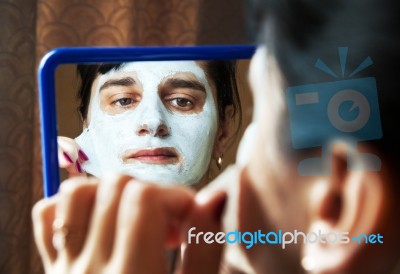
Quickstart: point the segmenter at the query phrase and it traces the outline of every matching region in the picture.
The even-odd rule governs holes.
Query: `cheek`
[[[268,188],[282,179],[280,178],[287,170],[277,147],[277,140],[268,134],[271,133],[267,130],[264,121],[254,121],[254,120],[248,127],[240,143],[236,159],[237,165],[241,168],[247,168],[249,177],[251,178],[250,182],[260,190],[269,192]]]
[[[268,160],[267,153],[269,153],[266,148],[268,145],[266,144],[267,140],[263,138],[261,132],[260,123],[255,123],[253,122],[248,130],[246,130],[245,143],[240,145],[240,149],[239,162],[242,166],[248,168],[249,176],[254,180],[250,180],[257,185],[265,186],[264,182],[270,181],[269,176],[269,168],[271,167],[271,163]]]
[[[107,142],[110,141],[115,144],[118,144],[123,139],[127,132],[126,122],[121,119],[110,119],[110,117],[108,117],[104,119],[105,120],[99,122],[97,131],[99,134],[98,138],[101,138]]]
[[[105,155],[105,158],[109,159],[109,156],[114,156],[111,158],[118,158],[119,154],[129,147],[134,137],[134,124],[132,121],[132,115],[129,115],[126,113],[120,115],[112,116],[100,111],[94,116],[90,125],[90,129],[93,133],[93,140],[98,153]]]
[[[240,167],[244,167],[250,163],[252,153],[251,152],[255,151],[255,145],[256,145],[254,141],[255,136],[257,136],[256,131],[257,133],[257,124],[254,120],[246,129],[244,134],[241,140],[237,151],[236,160],[236,164]]]
[[[301,207],[302,203],[300,201],[302,197],[302,185],[297,176],[297,170],[293,165],[294,160],[285,156],[285,152],[281,150],[280,139],[282,136],[273,138],[269,135],[269,131],[265,129],[263,123],[256,123],[250,131],[249,136],[246,136],[247,147],[240,148],[248,160],[243,165],[246,169],[248,173],[248,182],[255,191],[262,197],[263,203],[263,208],[273,223],[279,224],[283,227],[289,227],[294,220],[298,221],[304,218]]]
[[[178,135],[183,138],[184,138],[186,143],[188,142],[193,144],[194,146],[190,147],[190,149],[194,149],[200,147],[204,150],[209,147],[213,147],[218,127],[218,114],[215,103],[214,94],[208,89],[207,93],[207,97],[205,102],[203,106],[203,109],[200,113],[187,115],[177,114],[170,114],[169,125],[171,128],[171,135],[174,136]]]
[[[174,122],[171,122],[171,142],[175,144],[177,149],[181,152],[183,159],[184,169],[202,176],[208,167],[210,162],[217,130],[217,120],[215,114],[203,112],[199,114],[187,115],[175,115]]]
[[[170,128],[171,134],[171,138],[175,138],[183,140],[184,143],[191,143],[196,146],[189,149],[194,149],[200,146],[204,149],[204,145],[209,145],[213,143],[216,135],[217,127],[217,120],[214,114],[203,112],[199,114],[185,115],[171,115],[170,119],[168,119],[168,125]]]

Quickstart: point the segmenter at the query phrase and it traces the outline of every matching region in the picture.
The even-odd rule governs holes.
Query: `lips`
[[[158,164],[162,165],[171,164],[175,164],[179,163],[180,159],[179,155],[175,148],[167,147],[163,147],[159,148],[154,148],[131,150],[126,151],[122,156],[123,163],[127,163],[140,162],[150,164]]]

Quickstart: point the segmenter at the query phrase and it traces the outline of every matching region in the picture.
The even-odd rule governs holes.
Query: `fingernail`
[[[63,152],[63,155],[66,160],[70,163],[74,163],[73,162],[70,156],[65,152]]]
[[[215,220],[218,222],[222,221],[221,220],[221,217],[224,211],[227,199],[227,196],[225,192],[224,195],[220,200],[215,207],[214,216]]]
[[[82,169],[80,164],[78,163],[80,162],[76,162],[76,166],[79,173],[82,173]]]
[[[89,160],[88,156],[81,150],[78,151],[79,158],[83,160],[84,161],[85,161]]]

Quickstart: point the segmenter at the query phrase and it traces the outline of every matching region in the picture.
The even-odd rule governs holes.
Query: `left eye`
[[[174,106],[182,107],[180,108],[189,108],[193,107],[193,103],[189,100],[184,98],[176,98],[172,100],[171,101]]]

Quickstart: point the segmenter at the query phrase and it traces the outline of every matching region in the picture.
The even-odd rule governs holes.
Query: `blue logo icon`
[[[330,161],[332,145],[331,141],[337,139],[345,139],[353,151],[357,151],[357,142],[380,139],[382,134],[377,92],[375,77],[369,77],[344,80],[348,47],[339,47],[339,54],[341,69],[341,80],[330,82],[289,87],[286,94],[290,120],[292,143],[293,147],[297,149],[316,147],[322,147],[322,156],[318,158],[309,158],[299,162],[299,173],[304,176],[327,175],[331,173]],[[375,171],[380,170],[381,162],[377,156],[369,153],[357,153],[366,164],[361,168]],[[372,59],[368,57],[349,75],[349,79],[367,67],[373,64]],[[317,68],[338,79],[338,75],[334,72],[319,59],[314,63]],[[361,167],[352,166],[349,158],[349,169],[356,169]]]

